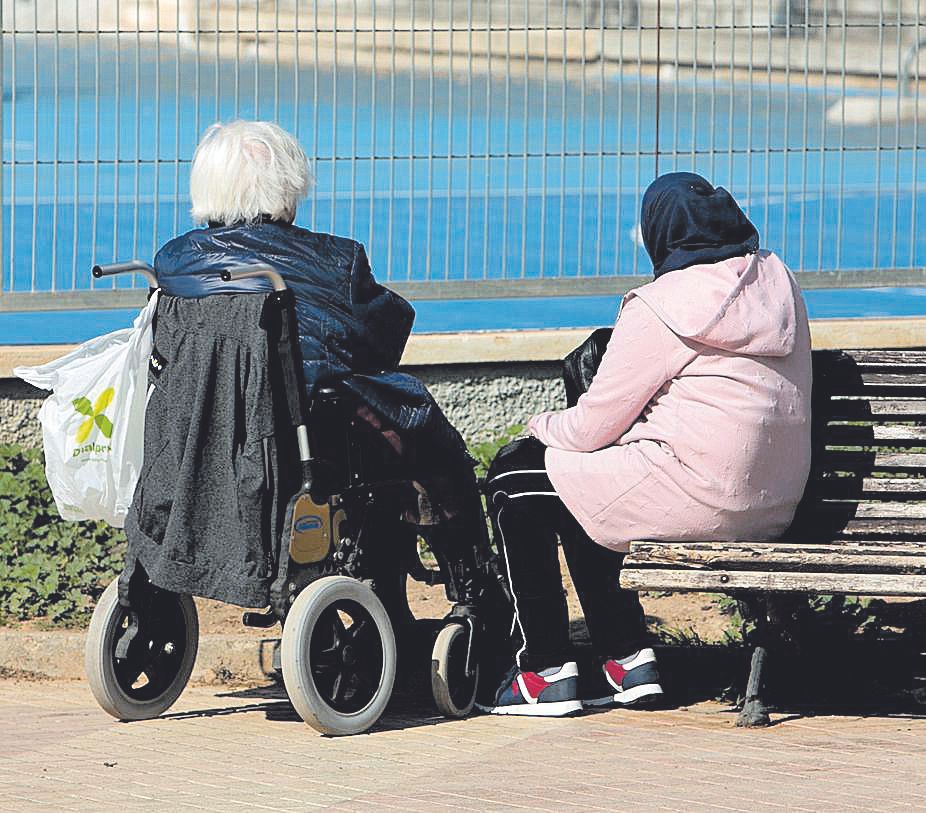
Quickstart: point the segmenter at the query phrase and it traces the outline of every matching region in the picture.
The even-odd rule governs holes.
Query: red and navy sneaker
[[[596,706],[617,705],[626,706],[652,704],[663,694],[654,651],[650,648],[645,648],[626,658],[605,660],[601,667],[601,677],[595,682],[600,688],[593,693],[597,696],[582,701],[585,706]]]
[[[560,667],[553,667],[537,672],[523,671],[515,665],[504,677],[491,705],[477,705],[482,710],[492,714],[538,716],[563,716],[581,711],[582,704],[578,697],[578,670],[575,662],[568,662]]]

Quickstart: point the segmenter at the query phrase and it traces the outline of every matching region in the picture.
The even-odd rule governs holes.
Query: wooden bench
[[[632,544],[621,574],[621,586],[637,590],[706,591],[729,593],[745,602],[757,625],[746,699],[737,724],[747,726],[768,724],[762,677],[769,647],[779,639],[789,596],[800,593],[894,596],[926,596],[926,351],[892,350],[824,351],[813,352],[812,439],[812,470],[792,527],[779,542],[665,542],[639,541]]]

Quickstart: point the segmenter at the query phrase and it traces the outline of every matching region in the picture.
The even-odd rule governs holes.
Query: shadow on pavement
[[[768,699],[777,713],[773,724],[820,716],[887,717],[913,720],[926,718],[926,647],[919,634],[887,639],[834,634],[829,628],[824,636],[814,635],[802,647],[787,647],[770,658],[768,673]],[[731,723],[736,704],[742,699],[751,650],[743,645],[656,645],[665,697],[655,709],[680,708],[711,700],[729,704]],[[433,636],[422,628],[424,633],[406,641],[393,696],[383,717],[368,733],[435,725],[448,721],[435,710],[430,687],[430,646]],[[216,697],[255,702],[221,708],[169,713],[163,719],[182,719],[262,712],[268,721],[301,723],[280,680],[261,686],[219,692]],[[588,692],[587,682],[596,666],[582,622],[573,622],[574,654],[580,669],[580,697]],[[920,615],[926,611],[926,601],[902,607],[878,606],[886,621],[898,625],[900,613]],[[598,709],[584,712],[587,716],[605,711]],[[508,664],[498,663],[499,675]]]

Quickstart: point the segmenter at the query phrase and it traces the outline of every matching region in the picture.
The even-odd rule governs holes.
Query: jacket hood
[[[775,254],[764,250],[751,255],[728,259],[717,263],[691,266],[676,273],[667,274],[650,283],[628,293],[625,300],[635,296],[643,301],[669,329],[679,336],[710,347],[751,356],[784,357],[794,349],[799,318],[803,311],[800,289],[792,274]]]
[[[656,279],[666,273],[700,264],[710,264],[756,252],[759,247],[758,231],[724,187],[714,187],[704,178],[694,173],[678,172],[660,176],[646,189],[641,206],[641,233],[645,247],[653,263]]]

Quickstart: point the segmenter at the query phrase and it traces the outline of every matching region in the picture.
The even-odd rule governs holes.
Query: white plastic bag
[[[123,527],[142,465],[148,358],[152,348],[152,324],[158,297],[157,291],[134,321],[134,326],[91,339],[61,358],[37,367],[16,367],[13,373],[33,385],[53,392],[40,409],[47,479],[60,514],[66,520],[100,519],[116,527]]]

